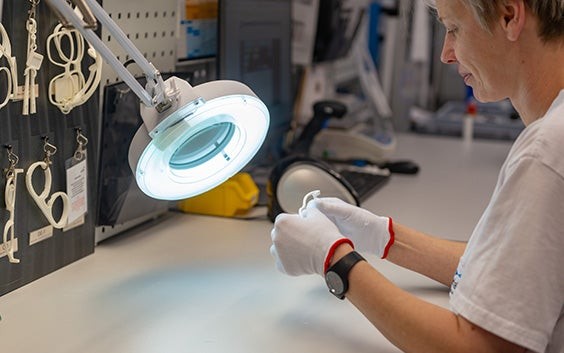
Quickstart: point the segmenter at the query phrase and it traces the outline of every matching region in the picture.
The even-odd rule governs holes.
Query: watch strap
[[[340,259],[327,270],[326,277],[327,281],[327,274],[331,272],[332,273],[337,275],[341,279],[342,285],[342,291],[338,291],[334,288],[332,288],[329,282],[327,282],[330,292],[340,299],[344,299],[345,295],[348,290],[349,284],[348,278],[351,270],[358,262],[366,260],[357,252],[352,251]]]

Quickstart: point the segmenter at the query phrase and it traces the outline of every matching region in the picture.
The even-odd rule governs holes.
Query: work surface
[[[271,223],[266,220],[240,220],[181,214],[174,214],[149,227],[115,237],[99,244],[94,254],[0,298],[0,351],[13,353],[160,352],[220,353],[335,352],[399,352],[348,302],[339,300],[329,294],[320,276],[292,278],[277,272],[269,252]],[[394,175],[389,183],[362,205],[375,212],[393,217],[396,221],[442,237],[462,240],[467,239],[486,204],[495,184],[499,169],[510,147],[510,143],[475,141],[470,147],[455,139],[401,134],[395,159],[409,158],[420,164],[421,172],[415,176]],[[441,306],[448,306],[448,289],[433,281],[384,261],[368,257],[377,269],[405,290]]]

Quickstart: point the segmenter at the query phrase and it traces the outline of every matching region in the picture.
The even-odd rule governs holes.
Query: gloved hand
[[[307,208],[299,215],[282,213],[277,216],[271,234],[273,244],[270,251],[276,262],[277,269],[283,273],[294,276],[317,273],[323,276],[337,246],[343,243],[348,243],[352,246],[352,241],[344,237],[330,220],[318,210],[314,208]]]
[[[378,216],[366,210],[343,201],[337,198],[327,197],[329,198],[317,198],[310,201],[307,208],[316,208],[324,214],[337,225],[340,233],[349,238],[354,242],[357,251],[372,253],[383,259],[386,258],[389,249],[394,241],[394,236],[391,218]]]

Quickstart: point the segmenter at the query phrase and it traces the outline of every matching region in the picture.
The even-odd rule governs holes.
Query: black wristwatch
[[[355,251],[352,251],[343,257],[328,269],[325,275],[325,280],[330,292],[338,298],[342,300],[344,299],[349,286],[348,279],[349,273],[354,266],[360,261],[366,261],[360,254]]]

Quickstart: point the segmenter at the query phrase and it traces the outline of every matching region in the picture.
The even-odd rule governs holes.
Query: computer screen
[[[317,27],[313,51],[313,63],[317,63],[341,59],[347,57],[354,42],[354,39],[361,25],[366,6],[365,1],[351,0],[319,0],[319,6],[317,20]]]
[[[272,165],[281,157],[284,137],[289,128],[292,111],[293,97],[291,90],[291,0],[219,0],[219,36],[217,62],[218,78],[223,79],[230,79],[242,82],[249,86],[268,107],[271,120],[265,143],[250,164],[250,167]]]

